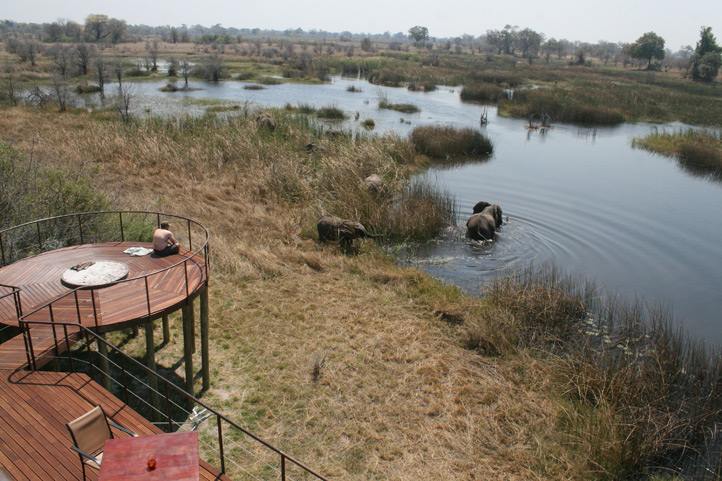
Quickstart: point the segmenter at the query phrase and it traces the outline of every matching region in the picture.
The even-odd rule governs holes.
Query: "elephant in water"
[[[495,204],[491,204],[482,201],[477,203],[473,209],[473,215],[467,220],[467,236],[472,239],[477,240],[491,240],[499,226],[503,224],[502,215],[502,211],[499,205]]]
[[[369,234],[361,223],[343,219],[330,215],[324,215],[318,220],[317,225],[319,240],[324,242],[333,241],[340,241],[341,245],[348,248],[356,238],[367,238],[376,237],[375,235]]]

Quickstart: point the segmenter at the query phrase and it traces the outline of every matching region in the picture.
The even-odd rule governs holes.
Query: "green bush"
[[[329,106],[327,107],[323,107],[317,110],[316,114],[318,118],[333,120],[343,120],[347,118],[343,110],[337,107],[333,106]]]

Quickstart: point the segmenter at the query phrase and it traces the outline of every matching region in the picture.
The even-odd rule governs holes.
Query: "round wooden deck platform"
[[[149,316],[154,319],[179,309],[203,290],[207,284],[206,262],[202,254],[192,257],[192,252],[181,248],[179,254],[161,258],[154,254],[134,257],[123,252],[130,247],[152,247],[149,243],[129,242],[110,242],[69,247],[47,252],[23,259],[0,269],[0,284],[21,288],[20,295],[22,313],[26,315],[39,307],[52,302],[52,320],[58,322],[81,323],[100,332],[107,332],[132,326],[147,321]],[[67,268],[89,261],[113,261],[127,264],[129,272],[126,279],[110,286],[76,290],[60,281]],[[17,326],[18,318],[13,295],[0,299],[0,323]],[[46,307],[27,317],[28,321],[51,321],[51,309]],[[10,289],[2,288],[1,295]]]

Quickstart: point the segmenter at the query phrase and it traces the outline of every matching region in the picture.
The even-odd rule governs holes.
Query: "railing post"
[[[200,294],[200,319],[201,341],[202,378],[203,391],[207,391],[210,387],[209,353],[209,316],[208,293],[207,285]]]
[[[284,481],[285,481],[286,477],[285,461],[286,459],[284,454],[281,454],[281,480]]]
[[[2,265],[4,266],[6,265],[6,261],[4,248],[3,237],[1,232],[0,234],[0,250],[2,258]]]
[[[94,367],[92,357],[92,352],[89,339],[88,331],[86,330],[84,333],[86,343],[86,347],[88,354],[90,373],[91,380],[94,380]]]
[[[70,342],[68,334],[67,325],[63,323],[64,337],[65,335],[66,350],[68,354],[68,358],[71,370],[71,372],[75,372],[70,346]]]
[[[129,406],[130,405],[129,400],[128,386],[126,370],[125,369],[125,365],[124,356],[120,356],[120,361],[123,380],[123,384],[125,399],[125,404]]]
[[[222,421],[220,416],[216,414],[217,420],[218,434],[219,446],[221,465],[221,473],[225,475],[226,470],[225,469],[225,462],[223,442],[222,425]]]
[[[77,288],[74,292],[74,297],[76,306],[76,310],[77,314],[78,324],[82,324],[80,311],[78,295],[78,291]]]
[[[189,295],[189,284],[188,280],[187,261],[186,259],[183,263],[184,272],[185,278],[185,283],[186,297],[190,296]]]
[[[120,222],[121,238],[121,242],[124,242],[124,232],[123,219],[122,212],[123,211],[119,212]]]
[[[36,222],[37,232],[38,244],[40,252],[42,252],[42,240],[40,228],[40,223],[38,222]]]
[[[168,422],[168,431],[169,433],[173,431],[173,424],[172,420],[171,405],[168,390],[168,382],[164,380],[164,391],[166,402],[166,411]]]
[[[97,314],[95,298],[94,293],[95,290],[91,287],[90,291],[92,306],[95,325],[96,328],[98,328],[98,318]]]
[[[79,214],[78,213],[77,220],[78,218],[78,222],[80,241],[81,245],[84,244],[84,238],[82,224],[82,216]]]
[[[191,223],[190,219],[187,219],[188,236],[189,242],[189,249],[191,252],[193,251],[192,246],[191,225]]]
[[[192,356],[193,352],[192,333],[193,326],[190,311],[192,310],[192,306],[187,305],[182,308],[183,328],[184,350],[185,377],[186,391],[194,397],[194,382],[193,361]]]

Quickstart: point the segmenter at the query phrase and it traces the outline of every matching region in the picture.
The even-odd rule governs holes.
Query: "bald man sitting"
[[[159,228],[155,230],[153,237],[153,249],[155,254],[159,257],[163,257],[179,253],[179,244],[174,237],[171,231],[168,230],[169,226],[169,222],[162,222]]]

